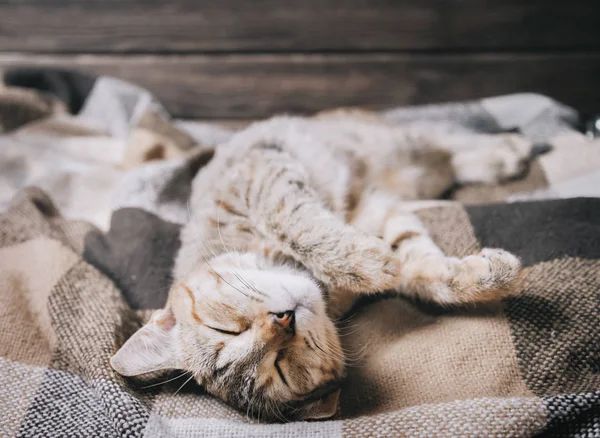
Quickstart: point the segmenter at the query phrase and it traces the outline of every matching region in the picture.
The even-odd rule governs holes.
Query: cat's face
[[[167,307],[155,313],[151,321],[134,335],[110,361],[114,369],[124,375],[136,375],[162,369],[182,369],[193,373],[196,380],[210,392],[248,415],[269,420],[286,420],[327,417],[333,415],[337,407],[337,389],[344,372],[344,358],[335,326],[326,313],[325,303],[317,284],[305,274],[288,267],[275,267],[267,265],[253,254],[219,256],[200,266],[185,279],[172,287]]]

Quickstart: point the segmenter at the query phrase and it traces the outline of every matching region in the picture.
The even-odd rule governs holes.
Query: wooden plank
[[[223,51],[229,52],[252,51],[293,51],[297,52],[377,50],[382,51],[410,50],[537,49],[591,49],[600,47],[600,17],[597,0],[273,0],[0,0],[0,51],[32,51],[52,53],[181,53]]]
[[[379,109],[397,105],[416,104],[476,98],[514,92],[536,92],[546,94],[585,111],[598,111],[600,99],[600,54],[576,55],[467,55],[447,56],[411,55],[362,55],[282,55],[176,56],[35,56],[0,55],[0,69],[16,66],[33,65],[76,69],[96,75],[110,75],[126,79],[149,89],[177,116],[200,118],[252,118],[268,116],[280,112],[310,113],[330,107],[359,105]]]

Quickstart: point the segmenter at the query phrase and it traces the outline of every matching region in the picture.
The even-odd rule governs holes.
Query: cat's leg
[[[492,301],[514,293],[518,282],[520,271],[520,262],[515,256],[504,250],[484,248],[479,253],[462,258],[450,257],[445,255],[430,237],[427,230],[418,217],[409,211],[402,208],[402,201],[384,192],[372,192],[360,205],[361,210],[354,221],[358,227],[374,232],[378,228],[383,240],[392,248],[401,264],[400,277],[395,289],[400,293],[443,304],[465,304]]]
[[[445,150],[452,155],[451,161],[455,176],[455,181],[462,184],[471,183],[496,183],[519,176],[526,168],[528,162],[532,156],[534,145],[530,140],[521,135],[512,133],[502,134],[483,134],[477,133],[440,131],[433,129],[426,131],[421,128],[414,131],[405,132],[399,131],[399,133],[407,137],[413,145],[424,145],[428,148]]]
[[[506,251],[499,249],[484,248],[479,253],[461,258],[445,256],[432,240],[418,217],[408,212],[396,212],[387,221],[384,227],[384,239],[396,253],[401,263],[400,282],[396,288],[399,292],[442,304],[462,304],[477,303],[496,300],[514,293],[517,285],[521,267],[518,258]]]
[[[464,184],[481,182],[486,183],[497,183],[517,177],[523,174],[532,155],[533,142],[520,135],[516,134],[503,134],[493,135],[476,134],[466,137],[464,141],[476,146],[472,148],[457,148],[452,155],[452,164],[457,182]]]
[[[314,276],[326,285],[329,290],[343,290],[352,294],[375,292],[391,288],[397,283],[400,268],[398,259],[385,242],[346,223],[329,209],[321,197],[310,185],[310,180],[296,160],[290,158],[284,153],[271,152],[278,159],[270,159],[264,154],[255,158],[252,172],[254,176],[245,196],[255,229],[286,254],[291,256],[311,271]]]

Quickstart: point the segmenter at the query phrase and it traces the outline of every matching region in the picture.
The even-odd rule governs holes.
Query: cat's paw
[[[458,261],[454,266],[454,274],[448,284],[454,301],[460,303],[477,303],[495,301],[518,293],[521,276],[521,264],[518,258],[509,252],[499,249],[493,249],[485,248],[479,254],[466,257]]]
[[[371,236],[362,238],[342,246],[341,257],[337,272],[332,277],[337,286],[347,291],[359,294],[380,292],[394,288],[398,284],[401,267],[401,263],[388,246],[380,239]]]
[[[503,134],[505,135],[490,136],[485,140],[491,143],[483,147],[457,153],[452,161],[458,183],[497,183],[512,179],[522,175],[526,168],[532,152],[533,142],[517,134]]]

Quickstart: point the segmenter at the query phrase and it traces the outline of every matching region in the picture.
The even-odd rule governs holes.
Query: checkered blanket
[[[345,348],[354,363],[343,387],[338,415],[329,421],[262,425],[244,416],[172,373],[152,381],[126,380],[112,371],[107,361],[120,345],[165,301],[173,261],[180,245],[179,231],[187,216],[185,206],[192,178],[210,158],[212,148],[228,134],[225,129],[173,122],[145,91],[109,78],[96,79],[77,114],[58,96],[44,96],[55,103],[41,116],[26,118],[28,124],[12,124],[0,141],[27,143],[31,149],[20,157],[24,167],[23,185],[29,185],[33,165],[46,166],[41,174],[50,177],[49,164],[35,159],[34,151],[54,147],[56,160],[83,160],[94,170],[91,155],[60,142],[77,136],[71,131],[97,120],[95,138],[118,140],[124,157],[137,157],[134,164],[106,160],[98,165],[115,170],[114,192],[105,206],[112,214],[106,230],[63,214],[57,198],[76,212],[80,194],[65,191],[61,185],[20,189],[0,218],[0,425],[0,436],[204,437],[289,436],[307,437],[412,436],[600,436],[600,244],[600,199],[576,197],[595,194],[598,186],[587,186],[600,167],[599,145],[585,141],[572,130],[575,113],[543,96],[519,95],[463,104],[393,110],[381,116],[401,122],[439,120],[486,132],[514,129],[555,146],[552,152],[538,159],[525,179],[500,186],[462,188],[454,194],[458,199],[563,198],[465,206],[457,201],[430,201],[414,206],[438,245],[450,255],[463,256],[485,246],[504,248],[520,256],[526,269],[521,295],[498,304],[476,309],[449,310],[384,295],[363,302],[341,327]],[[119,120],[89,116],[112,104],[123,111]],[[0,89],[0,125],[7,126],[10,114],[3,113]],[[80,148],[88,147],[90,134],[80,133]],[[142,129],[155,140],[136,143]],[[46,132],[58,129],[62,134],[49,142]],[[7,87],[12,92],[32,93],[31,89]],[[12,173],[10,189],[19,189]],[[87,171],[77,174],[85,180]]]

